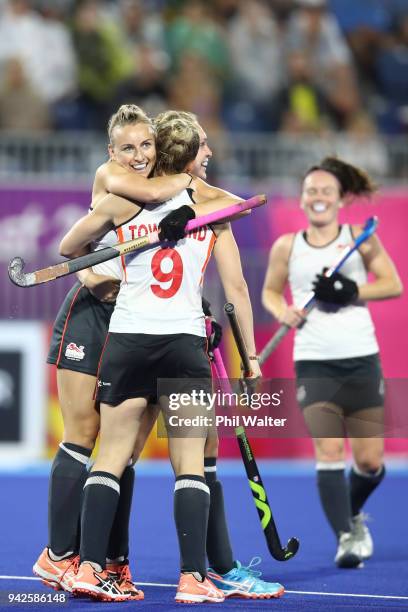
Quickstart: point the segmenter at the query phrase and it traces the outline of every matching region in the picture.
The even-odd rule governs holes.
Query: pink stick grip
[[[187,224],[186,231],[190,231],[222,219],[230,217],[240,212],[260,206],[266,203],[266,197],[263,195],[258,195],[249,199],[225,208],[191,220]]]
[[[244,201],[214,212],[196,218],[191,220],[187,223],[185,231],[188,232],[220,220],[226,219],[242,211],[258,207],[266,203],[266,195],[257,195]],[[158,231],[152,232],[148,235],[149,243],[152,244],[159,242]]]

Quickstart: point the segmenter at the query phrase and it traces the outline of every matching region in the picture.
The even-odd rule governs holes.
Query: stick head
[[[30,286],[33,282],[33,274],[25,274],[23,271],[25,264],[24,260],[20,257],[14,257],[10,262],[8,266],[8,272],[10,280],[16,285],[21,287],[25,287]]]

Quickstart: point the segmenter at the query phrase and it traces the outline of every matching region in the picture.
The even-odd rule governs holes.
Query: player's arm
[[[196,209],[198,205],[203,205],[208,206],[211,202],[218,201],[226,204],[227,206],[235,204],[243,201],[243,199],[229,192],[218,187],[212,186],[201,179],[195,176],[194,181],[194,200],[197,204]],[[245,216],[251,213],[251,210],[245,210],[231,217],[232,220]],[[207,213],[210,211],[206,208]]]
[[[247,284],[244,277],[241,264],[240,254],[229,223],[216,228],[217,239],[214,249],[214,255],[227,301],[233,303],[235,307],[237,317],[249,355],[252,356],[256,355],[256,348],[254,334],[252,309]],[[261,375],[261,371],[257,360],[251,360],[252,371],[255,376]]]
[[[365,301],[372,300],[380,300],[400,296],[403,291],[403,285],[393,262],[383,246],[378,236],[373,235],[359,248],[366,268],[369,273],[373,274],[374,280],[358,287],[358,298]]]
[[[111,160],[98,168],[95,179],[107,192],[126,198],[140,202],[152,204],[156,204],[161,203],[173,197],[189,186],[193,178],[188,173],[182,173],[169,176],[164,176],[149,178],[144,177],[123,167],[115,161]]]
[[[277,239],[270,251],[267,271],[262,292],[262,302],[265,309],[269,312],[281,323],[292,327],[296,327],[304,320],[304,312],[292,305],[288,305],[284,296],[284,292],[288,279],[288,266],[290,254],[294,238],[293,234],[286,234]]]
[[[59,250],[61,255],[71,258],[83,254],[92,242],[105,234],[110,230],[134,216],[137,211],[135,205],[124,199],[108,194],[95,209],[77,221],[61,241]]]

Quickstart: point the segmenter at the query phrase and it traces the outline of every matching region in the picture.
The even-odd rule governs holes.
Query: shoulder
[[[287,233],[279,237],[273,244],[270,251],[270,255],[274,257],[278,257],[287,261],[289,260],[290,254],[293,247],[294,240],[296,235],[295,233]]]
[[[375,233],[366,240],[361,244],[358,250],[364,256],[372,256],[377,253],[383,248],[379,239]],[[356,240],[363,232],[364,226],[360,224],[354,224],[350,225],[350,229],[353,239]]]

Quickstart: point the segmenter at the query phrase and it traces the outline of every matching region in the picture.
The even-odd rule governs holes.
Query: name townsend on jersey
[[[158,231],[158,225],[155,223],[150,223],[144,224],[134,224],[128,225],[128,229],[131,235],[130,239],[133,240],[136,238],[143,237],[151,233]],[[204,241],[207,235],[208,227],[201,227],[186,234],[186,238],[191,238],[197,240],[201,242]]]

